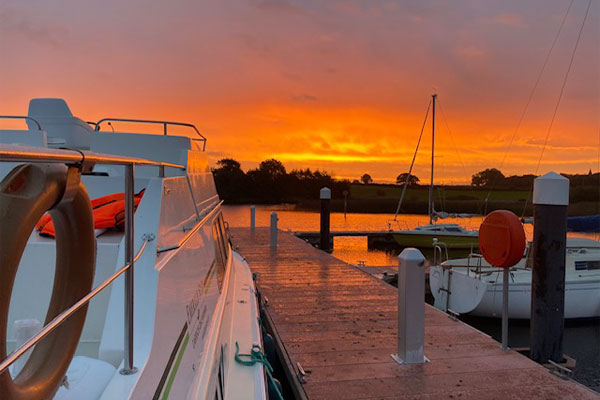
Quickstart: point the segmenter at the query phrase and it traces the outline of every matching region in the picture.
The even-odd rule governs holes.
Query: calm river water
[[[573,378],[600,393],[600,320],[573,323],[566,323],[564,338],[564,352],[578,361]],[[397,222],[393,221],[394,214],[347,214],[345,219],[343,213],[332,213],[331,218],[331,230],[361,230],[385,230],[390,226],[395,229],[409,229],[428,223],[428,217],[424,215],[400,215]],[[333,255],[349,263],[355,264],[362,262],[370,266],[386,266],[397,265],[397,254],[376,250],[367,250],[367,238],[357,237],[335,237]],[[277,211],[279,219],[279,228],[283,230],[298,231],[319,231],[320,213],[294,210],[293,206],[278,205],[276,206],[256,206],[256,226],[269,226],[271,212]],[[249,227],[249,206],[224,206],[224,215],[231,227]],[[509,333],[509,344],[513,347],[527,347],[529,339],[529,323],[511,322]],[[465,321],[500,341],[501,329],[501,320],[474,318],[469,318]],[[446,219],[443,223],[457,223],[469,229],[478,229],[482,220],[481,216],[467,219]],[[600,240],[600,234],[569,234],[569,236],[581,236]],[[525,225],[527,237],[531,240],[533,232],[533,225]]]

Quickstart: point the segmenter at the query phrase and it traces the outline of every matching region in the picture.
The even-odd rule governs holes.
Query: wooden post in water
[[[530,356],[535,362],[546,363],[550,360],[554,362],[562,362],[563,354],[564,311],[565,291],[565,272],[567,209],[569,198],[569,180],[553,172],[551,172],[535,179],[533,192],[534,218],[533,257],[530,335]]]
[[[328,187],[323,187],[320,191],[321,208],[320,221],[320,249],[328,252],[331,251],[330,246],[330,211],[331,191]]]
[[[349,193],[348,190],[344,190],[343,192],[344,200],[344,219],[348,218],[347,217],[347,198]]]
[[[271,214],[270,219],[270,247],[272,248],[277,247],[278,227],[278,216],[277,214],[274,210]]]
[[[256,206],[252,205],[250,207],[250,230],[253,231],[255,230],[255,207]]]

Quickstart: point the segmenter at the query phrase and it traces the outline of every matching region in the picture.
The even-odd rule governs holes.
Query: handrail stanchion
[[[136,374],[137,370],[133,364],[133,339],[134,311],[133,307],[134,293],[134,164],[129,164],[125,166],[125,262],[130,265],[124,275],[124,366],[120,373],[124,375]]]

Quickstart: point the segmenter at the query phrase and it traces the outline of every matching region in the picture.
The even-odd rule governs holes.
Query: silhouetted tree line
[[[537,176],[532,174],[522,175],[505,176],[501,171],[495,168],[489,168],[472,175],[471,186],[478,187],[500,189],[523,190],[530,190],[533,186],[533,182]],[[586,174],[576,174],[572,175],[566,174],[561,174],[569,179],[571,188],[582,187],[590,187],[590,195],[594,190],[594,186],[596,193],[600,180],[600,173],[593,174],[591,170]]]
[[[237,160],[225,158],[218,161],[216,167],[212,169],[217,190],[221,199],[228,203],[270,203],[293,202],[299,199],[318,199],[320,189],[325,186],[331,189],[333,198],[341,198],[345,190],[349,191],[350,182],[346,180],[336,180],[328,173],[324,171],[305,169],[295,169],[288,173],[285,167],[280,161],[273,159],[262,161],[257,168],[244,172]]]

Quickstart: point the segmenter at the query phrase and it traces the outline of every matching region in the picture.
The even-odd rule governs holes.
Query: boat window
[[[587,261],[575,261],[575,269],[578,270],[586,270],[588,269],[588,265]]]
[[[215,219],[213,223],[213,232],[215,251],[215,258],[219,290],[221,290],[227,262],[227,251],[223,244],[222,235],[220,227],[219,220]]]
[[[230,249],[228,245],[229,241],[228,231],[226,227],[226,223],[224,221],[223,216],[221,213],[218,217],[219,225],[222,235],[221,237],[223,242],[223,248],[227,250]],[[228,251],[225,252],[227,259],[228,253]]]
[[[578,270],[596,270],[600,269],[600,261],[575,261],[575,269]]]
[[[455,227],[450,227],[446,228],[446,231],[451,232],[461,232],[461,230],[459,228]]]
[[[215,393],[215,400],[223,400],[224,398],[224,381],[223,379],[225,374],[224,373],[223,347],[221,345],[221,354],[217,379],[217,385]]]

